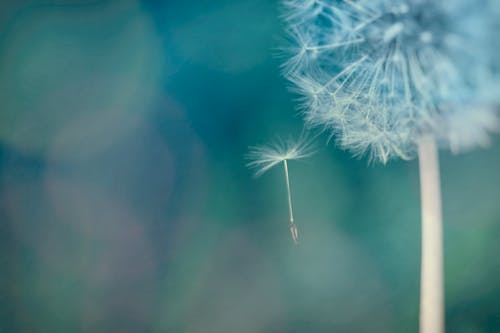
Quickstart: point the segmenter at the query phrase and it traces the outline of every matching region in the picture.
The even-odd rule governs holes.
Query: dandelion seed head
[[[309,157],[314,154],[311,140],[304,136],[302,136],[297,140],[290,139],[286,140],[279,139],[270,145],[262,146],[257,146],[251,147],[247,157],[250,161],[247,166],[255,170],[256,176],[259,176],[283,161],[296,160]]]
[[[488,132],[497,130],[500,78],[499,30],[500,10],[495,0],[451,0],[447,1],[413,0],[285,0],[286,20],[295,45],[290,49],[291,55],[284,65],[286,75],[301,95],[306,124],[329,130],[341,146],[359,155],[369,155],[371,159],[385,162],[393,156],[410,159],[416,155],[418,138],[431,133],[441,145],[456,151],[487,143]]]

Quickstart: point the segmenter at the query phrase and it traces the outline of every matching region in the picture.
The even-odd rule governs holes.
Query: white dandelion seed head
[[[278,139],[272,144],[264,146],[258,146],[250,147],[250,150],[246,157],[251,161],[246,165],[255,170],[255,175],[259,176],[283,161],[296,160],[309,157],[314,154],[314,151],[311,139],[303,135],[297,140],[290,139],[286,140]]]
[[[495,0],[456,0],[442,1],[420,0],[285,0],[286,18],[295,46],[290,49],[291,55],[285,65],[285,73],[301,95],[306,124],[330,130],[341,146],[359,155],[368,154],[371,158],[385,162],[393,156],[409,159],[416,155],[418,138],[431,133],[441,144],[456,151],[485,143],[489,131],[495,130],[500,92],[499,17],[500,7]]]

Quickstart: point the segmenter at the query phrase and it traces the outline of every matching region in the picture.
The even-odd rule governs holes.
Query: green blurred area
[[[298,136],[303,128],[296,99],[281,76],[278,48],[286,43],[280,19],[279,2],[263,0],[175,1],[2,1],[0,13],[0,332],[418,332],[420,224],[418,170],[417,162],[392,161],[387,166],[371,165],[336,148],[326,135],[317,139],[318,154],[304,161],[289,164],[296,219],[302,241],[295,248],[289,234],[284,172],[277,167],[256,180],[245,166],[248,146],[272,141],[277,136]],[[446,315],[448,332],[500,332],[500,177],[500,139],[496,137],[491,148],[457,156],[442,152],[441,163],[445,227]]]

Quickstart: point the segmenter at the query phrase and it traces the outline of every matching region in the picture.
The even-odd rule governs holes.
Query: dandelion
[[[301,159],[309,157],[314,153],[312,149],[311,142],[305,136],[301,136],[299,140],[295,141],[290,139],[286,141],[279,140],[273,144],[268,146],[261,146],[251,147],[250,151],[246,158],[251,160],[247,165],[248,167],[256,169],[256,177],[261,175],[278,164],[283,163],[285,175],[290,222],[289,227],[293,241],[298,246],[298,230],[294,221],[292,200],[289,176],[288,161]]]
[[[339,145],[357,155],[368,155],[370,159],[386,163],[390,158],[398,157],[408,160],[418,156],[420,168],[422,212],[422,252],[420,332],[444,332],[443,306],[442,219],[439,177],[438,147],[446,147],[456,152],[489,143],[488,133],[499,130],[498,112],[499,62],[498,47],[499,7],[495,0],[456,0],[442,1],[418,0],[284,0],[290,35],[296,44],[289,50],[292,54],[284,66],[285,74],[303,97],[303,111],[306,124],[323,129],[335,137]]]
[[[368,154],[370,158],[385,163],[392,157],[411,159],[417,155],[419,139],[430,134],[439,144],[457,151],[477,145],[484,145],[487,132],[498,129],[495,104],[498,100],[498,78],[493,71],[497,58],[493,51],[494,41],[499,40],[493,32],[498,25],[495,15],[490,14],[494,0],[477,1],[453,0],[442,2],[423,0],[390,1],[386,0],[333,1],[329,0],[287,0],[286,5],[289,31],[295,42],[290,59],[284,65],[286,75],[297,88],[303,97],[305,121],[309,126],[319,126],[335,135],[340,146],[358,155]],[[469,130],[458,139],[455,134],[464,128],[460,119],[467,119]]]

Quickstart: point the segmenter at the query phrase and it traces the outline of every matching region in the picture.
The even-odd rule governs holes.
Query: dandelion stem
[[[425,137],[419,143],[418,152],[420,173],[422,226],[421,265],[420,308],[420,333],[440,333],[444,332],[444,309],[443,276],[443,252],[442,229],[442,215],[440,182],[438,153],[435,141],[432,137]]]
[[[289,175],[287,161],[288,160],[284,159],[283,162],[285,173],[286,184],[288,197],[288,203],[290,219],[290,224],[289,226],[290,230],[293,240],[296,245],[298,244],[298,230],[294,222],[292,203],[291,191],[290,186]]]

